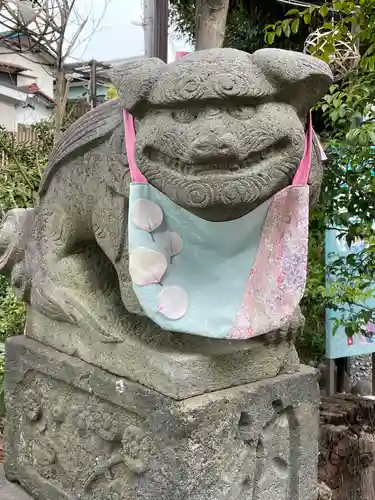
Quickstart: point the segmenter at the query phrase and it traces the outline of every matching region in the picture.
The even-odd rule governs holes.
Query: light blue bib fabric
[[[260,335],[284,326],[291,318],[303,294],[306,279],[309,190],[307,183],[311,161],[312,129],[310,116],[305,148],[305,153],[291,185],[282,190],[251,212],[236,220],[220,222],[212,222],[199,218],[176,204],[150,184],[135,164],[135,135],[133,119],[128,112],[124,110],[124,120],[127,154],[131,176],[128,229],[129,269],[134,291],[145,314],[165,330],[221,339],[230,338],[242,339]]]
[[[250,272],[253,266],[262,231],[264,220],[272,199],[266,201],[253,211],[238,219],[225,222],[211,222],[200,218],[180,207],[148,183],[132,183],[130,187],[128,236],[130,257],[136,249],[143,248],[164,252],[163,239],[161,235],[167,231],[177,233],[182,239],[182,251],[170,259],[167,254],[168,267],[159,284],[140,286],[133,283],[133,288],[146,315],[166,330],[223,339],[229,337],[233,321],[243,296]],[[158,311],[158,296],[163,289],[172,286],[181,288],[187,293],[188,305],[186,313],[179,319],[171,320]],[[158,205],[163,213],[163,220],[160,226],[150,233],[137,227],[133,220],[134,206],[139,199],[150,200]]]

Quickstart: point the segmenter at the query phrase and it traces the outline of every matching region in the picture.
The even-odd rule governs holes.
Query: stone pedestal
[[[250,383],[267,378],[274,377],[280,373],[297,371],[299,364],[297,353],[288,333],[280,331],[249,340],[239,341],[220,340],[168,332],[164,331],[148,320],[133,317],[131,322],[121,330],[121,342],[114,343],[105,342],[98,331],[86,329],[47,318],[30,307],[28,310],[26,328],[28,337],[92,364],[119,376],[132,380],[177,400],[182,400],[208,392],[216,391],[237,385]]]
[[[5,473],[10,481],[18,481],[36,500],[311,500],[317,499],[318,411],[319,395],[315,370],[302,366],[299,372],[188,398],[179,401],[46,346],[24,336],[8,341],[6,356],[6,391],[7,412]]]

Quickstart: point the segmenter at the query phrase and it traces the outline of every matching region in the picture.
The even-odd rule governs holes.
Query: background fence
[[[17,142],[26,143],[34,143],[38,141],[38,138],[37,133],[35,129],[29,126],[22,124],[18,124],[18,126],[17,130],[14,135],[15,135],[15,139]]]
[[[81,117],[91,109],[90,103],[83,100],[68,103],[64,119],[63,131],[74,122]],[[33,126],[22,124],[18,124],[16,132],[7,132],[12,139],[18,143],[27,144],[36,144],[40,139],[39,139],[37,130]],[[7,161],[6,153],[2,150],[0,150],[0,167],[4,166]]]
[[[28,144],[35,144],[39,140],[37,132],[33,127],[22,124],[18,124],[17,131],[13,132],[9,132],[9,136],[15,141],[19,143]],[[0,167],[2,167],[6,164],[8,159],[6,154],[4,150],[0,150]]]

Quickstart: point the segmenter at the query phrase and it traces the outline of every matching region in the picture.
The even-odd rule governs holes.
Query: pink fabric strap
[[[132,115],[128,111],[124,109],[123,112],[124,125],[125,141],[127,157],[129,165],[131,180],[131,182],[140,183],[147,183],[147,179],[145,177],[138,168],[136,164],[135,153],[135,146],[136,142],[134,120]]]
[[[309,112],[308,117],[308,122],[307,131],[305,139],[305,146],[304,155],[301,161],[293,180],[292,185],[306,185],[308,182],[310,171],[311,165],[312,143],[312,139],[313,133],[311,112]]]

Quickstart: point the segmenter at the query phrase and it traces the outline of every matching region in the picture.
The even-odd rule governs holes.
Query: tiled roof
[[[54,104],[56,102],[55,101],[41,90],[38,85],[35,82],[31,84],[30,85],[17,87],[19,89],[30,94],[38,94],[43,97],[47,100]]]
[[[28,69],[24,67],[19,65],[4,61],[0,61],[0,72],[12,72],[16,73],[20,72],[25,71]]]

